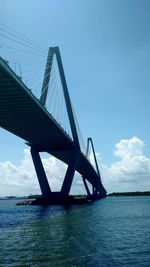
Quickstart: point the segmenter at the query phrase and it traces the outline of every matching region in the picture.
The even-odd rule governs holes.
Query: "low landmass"
[[[107,197],[111,196],[115,197],[124,196],[150,196],[150,191],[143,191],[145,192],[140,191],[137,191],[133,192],[115,192],[107,194]],[[34,194],[36,195],[22,196],[10,196],[0,197],[0,200],[12,200],[23,199],[32,200],[37,199],[42,197],[42,195]],[[74,195],[76,196],[72,196],[70,197],[79,198],[84,198],[87,196],[85,195]]]
[[[150,196],[150,191],[146,191],[142,192],[141,191],[137,191],[135,192],[114,192],[107,195],[108,196]]]

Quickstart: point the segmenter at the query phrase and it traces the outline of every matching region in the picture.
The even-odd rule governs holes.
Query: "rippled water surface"
[[[96,267],[100,266],[104,267],[115,266],[131,266],[135,267],[150,266],[150,197],[110,197],[87,205],[66,207],[58,206],[51,206],[47,207],[37,206],[15,206],[16,200],[0,200],[0,266],[37,266],[42,267],[46,266],[59,267],[85,266]]]

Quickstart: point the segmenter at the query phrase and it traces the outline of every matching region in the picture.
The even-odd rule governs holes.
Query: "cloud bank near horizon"
[[[144,155],[144,142],[140,138],[136,137],[132,137],[131,139],[122,140],[115,145],[114,154],[118,159],[109,166],[102,163],[102,160],[100,160],[100,167],[102,178],[102,182],[108,193],[116,191],[143,191],[150,190],[150,158]],[[0,162],[0,196],[13,195],[19,195],[40,194],[39,186],[32,161],[29,149],[24,149],[24,157],[21,162],[19,166],[17,166],[9,161]],[[55,191],[60,190],[61,186],[65,173],[66,169],[66,165],[51,156],[42,159],[45,169],[51,188]],[[72,193],[80,193],[85,192],[84,188],[82,185],[80,176],[76,175],[73,184]],[[99,153],[97,153],[97,157],[99,158]]]

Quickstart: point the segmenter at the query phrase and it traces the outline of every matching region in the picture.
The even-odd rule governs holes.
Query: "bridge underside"
[[[71,162],[71,158],[74,158],[75,152],[75,146],[72,140],[63,129],[45,108],[41,104],[39,101],[2,59],[0,59],[0,126],[19,137],[25,140],[31,147],[31,152],[35,166],[39,164],[40,160],[38,157],[38,153],[43,151],[48,153],[59,159],[65,163],[69,166]],[[77,171],[81,174],[83,178],[87,180],[91,183],[94,188],[99,188],[99,197],[106,197],[106,192],[104,188],[99,179],[98,174],[84,154],[80,151],[78,151],[77,159],[76,159],[74,164],[73,169]],[[52,196],[52,192],[49,189],[48,191]]]

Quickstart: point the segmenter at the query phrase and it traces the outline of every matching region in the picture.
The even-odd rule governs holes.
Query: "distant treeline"
[[[143,192],[138,191],[134,192],[114,192],[107,195],[108,196],[150,196],[150,191],[145,191]],[[41,195],[30,195],[26,198],[31,199],[35,199],[41,197]],[[82,196],[83,198],[83,195],[76,195],[76,197],[80,197]]]
[[[107,195],[109,196],[150,196],[150,191],[146,191],[142,192],[139,191],[135,192],[114,192]]]
[[[37,194],[35,195],[30,195],[26,198],[31,199],[35,199],[40,197],[42,196]]]

